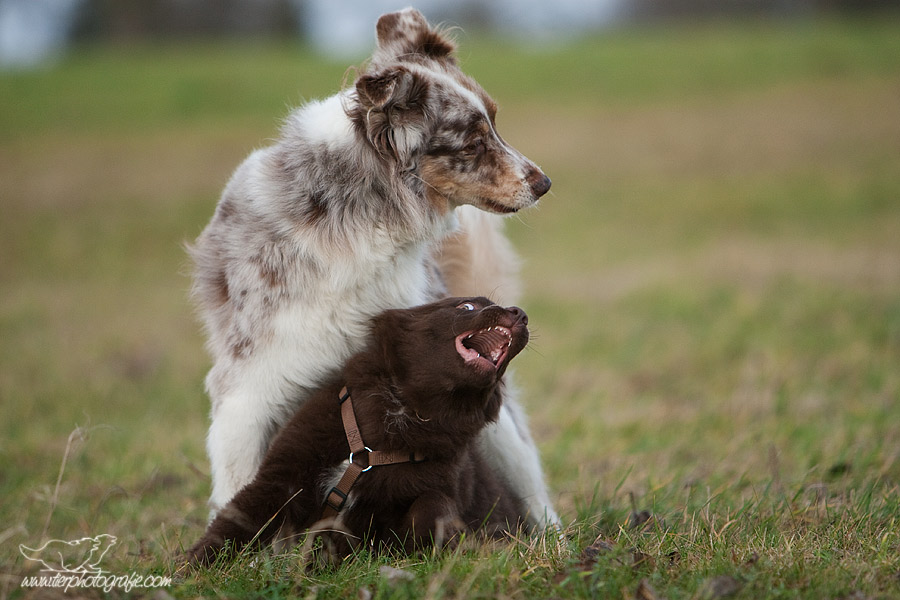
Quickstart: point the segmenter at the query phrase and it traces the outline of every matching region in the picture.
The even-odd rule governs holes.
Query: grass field
[[[506,43],[462,36],[462,63],[502,105],[497,122],[505,138],[543,166],[555,184],[540,206],[510,220],[508,230],[525,261],[523,304],[536,334],[516,369],[557,504],[567,524],[565,539],[524,539],[420,557],[359,557],[336,572],[304,573],[295,557],[240,562],[211,572],[174,574],[174,560],[204,529],[209,481],[203,445],[208,406],[201,383],[209,362],[187,296],[186,260],[181,244],[200,233],[230,172],[249,151],[272,137],[289,106],[336,91],[347,65],[322,62],[294,44],[207,43],[82,48],[46,71],[0,74],[0,598],[53,594],[19,587],[36,570],[17,546],[110,533],[119,539],[101,565],[110,572],[174,576],[171,596],[464,598],[479,597],[875,599],[900,597],[900,19],[889,17],[860,21],[718,24],[620,31],[530,53]],[[387,564],[402,571],[398,578],[382,572]]]

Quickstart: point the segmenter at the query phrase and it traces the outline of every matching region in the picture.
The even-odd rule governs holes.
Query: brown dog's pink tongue
[[[506,345],[508,341],[508,337],[498,330],[485,330],[474,334],[470,337],[463,340],[462,344],[467,348],[473,349],[486,358],[493,358],[492,353],[496,350]]]

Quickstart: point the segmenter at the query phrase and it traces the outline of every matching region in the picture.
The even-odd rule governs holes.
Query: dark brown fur
[[[527,316],[516,307],[505,309],[484,298],[453,298],[410,309],[387,311],[374,319],[371,338],[365,350],[353,356],[339,375],[312,395],[274,440],[256,476],[216,517],[201,540],[188,551],[189,563],[210,563],[228,543],[232,551],[255,541],[256,546],[276,543],[279,535],[307,530],[321,517],[323,498],[350,452],[340,415],[339,392],[345,384],[350,391],[363,442],[375,451],[408,450],[425,455],[426,462],[379,466],[362,474],[350,493],[350,500],[339,516],[339,525],[355,539],[367,539],[379,546],[397,546],[410,550],[433,543],[437,537],[445,541],[460,530],[483,531],[494,535],[520,527],[525,519],[524,507],[483,461],[472,445],[478,433],[498,416],[502,400],[502,377],[510,360],[528,343]],[[511,333],[508,349],[493,368],[483,359],[464,358],[456,343],[460,335],[500,325]]]

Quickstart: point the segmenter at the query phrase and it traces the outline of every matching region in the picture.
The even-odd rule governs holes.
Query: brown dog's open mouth
[[[475,363],[484,366],[490,366],[496,369],[505,359],[508,354],[512,338],[512,333],[509,328],[501,326],[494,326],[483,329],[464,333],[456,338],[456,347],[458,352],[467,363]]]

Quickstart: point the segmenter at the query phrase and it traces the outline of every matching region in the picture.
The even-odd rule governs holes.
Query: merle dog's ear
[[[385,110],[390,109],[402,111],[422,108],[427,97],[428,83],[424,78],[401,66],[390,68],[360,76],[356,83],[356,87],[361,105],[369,109]]]
[[[360,76],[355,85],[359,107],[357,122],[366,132],[366,137],[380,153],[393,156],[402,162],[411,155],[424,138],[429,84],[425,78],[400,65]]]
[[[373,58],[373,62],[401,61],[418,55],[441,61],[445,61],[455,64],[453,54],[456,48],[452,40],[438,30],[431,28],[422,14],[413,8],[408,8],[402,11],[386,14],[380,17],[376,26],[377,45]]]

